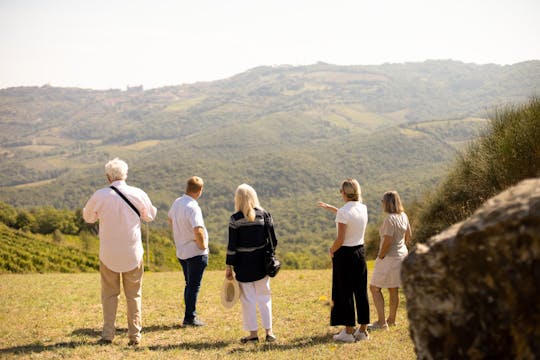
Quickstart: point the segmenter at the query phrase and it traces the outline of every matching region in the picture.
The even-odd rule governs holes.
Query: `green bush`
[[[8,226],[12,227],[15,225],[17,218],[17,213],[16,209],[8,204],[5,203],[0,201],[0,221]]]
[[[524,105],[511,105],[495,110],[491,116],[489,126],[479,139],[470,144],[466,152],[457,159],[454,166],[438,188],[434,191],[426,195],[424,199],[417,205],[418,215],[414,224],[415,240],[422,242],[453,224],[463,220],[469,216],[485,201],[489,198],[524,179],[540,176],[540,116],[540,98],[534,96]]]

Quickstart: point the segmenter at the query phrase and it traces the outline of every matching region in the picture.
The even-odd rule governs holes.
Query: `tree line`
[[[3,202],[0,202],[0,222],[12,228],[39,234],[51,234],[58,232],[68,235],[76,235],[84,230],[96,232],[96,226],[94,225],[85,223],[82,217],[82,210],[73,211],[64,209],[57,209],[51,206],[38,207],[27,210],[27,209],[16,208]]]

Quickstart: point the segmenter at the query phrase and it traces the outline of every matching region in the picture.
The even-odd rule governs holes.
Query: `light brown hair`
[[[384,193],[382,200],[382,202],[383,210],[388,213],[396,213],[398,214],[404,211],[404,210],[399,194],[395,190],[393,191],[389,191]]]
[[[187,180],[186,189],[186,193],[196,193],[200,191],[203,188],[204,184],[203,179],[197,176],[193,176]]]
[[[346,195],[347,200],[350,201],[362,201],[361,192],[361,188],[357,180],[355,179],[349,178],[345,180],[344,180],[341,185],[341,192]]]

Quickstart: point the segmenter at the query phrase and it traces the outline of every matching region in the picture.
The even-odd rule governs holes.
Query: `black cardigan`
[[[250,282],[259,280],[265,277],[266,273],[264,265],[264,259],[266,252],[270,250],[270,246],[267,240],[269,232],[275,249],[277,242],[273,225],[273,220],[270,214],[261,209],[255,208],[256,217],[253,222],[248,221],[240,211],[232,215],[229,224],[229,240],[227,250],[226,264],[233,266],[237,281],[243,282]]]

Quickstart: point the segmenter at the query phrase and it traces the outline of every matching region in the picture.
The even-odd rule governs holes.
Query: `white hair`
[[[128,172],[128,166],[126,162],[117,158],[109,161],[105,166],[105,171],[107,176],[110,181],[122,180],[126,180]]]

